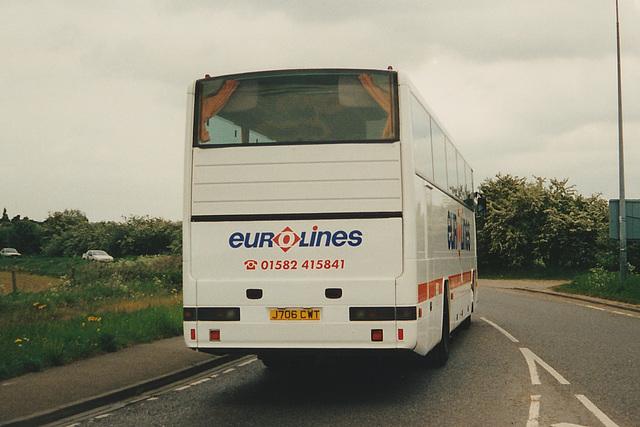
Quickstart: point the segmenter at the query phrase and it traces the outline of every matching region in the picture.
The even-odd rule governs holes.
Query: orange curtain
[[[382,109],[388,114],[388,118],[384,128],[382,138],[387,139],[392,138],[394,134],[394,120],[391,96],[383,91],[375,85],[371,76],[367,74],[362,74],[358,77],[363,86],[369,94]]]
[[[234,80],[226,80],[218,93],[203,100],[202,103],[202,107],[200,119],[200,141],[205,142],[210,141],[210,137],[206,129],[206,121],[218,114],[227,103],[229,99],[239,84],[239,82]]]

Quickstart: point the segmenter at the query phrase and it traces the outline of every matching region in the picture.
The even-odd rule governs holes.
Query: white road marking
[[[222,372],[222,374],[225,374],[235,371],[235,368],[230,368]]]
[[[257,361],[257,359],[255,358],[253,359],[252,359],[243,363],[238,365],[240,367],[248,365]]]
[[[190,384],[192,386],[198,385],[205,382],[210,381],[211,378],[205,378]]]
[[[104,414],[94,417],[94,419],[101,419],[109,417],[113,415],[112,413],[108,413]]]
[[[560,384],[567,385],[571,383],[558,373],[558,372],[527,348],[520,348],[520,350],[524,356],[528,365],[530,373],[531,381],[533,385],[539,385],[541,384],[536,365],[536,363],[545,368]]]
[[[621,315],[634,318],[640,318],[638,314],[608,309],[591,305],[585,305],[577,303],[573,304],[579,305],[593,309]]]
[[[480,318],[495,328],[502,333],[509,339],[514,343],[518,343],[519,341],[509,333],[505,330],[495,323],[483,317]]]
[[[617,427],[619,426],[615,423],[584,395],[576,394],[576,398],[590,411],[607,427]]]
[[[586,427],[584,426],[571,423],[564,423],[564,422],[562,423],[552,424],[551,427]]]
[[[175,391],[182,391],[187,389],[191,387],[191,385],[185,385],[187,386],[183,386],[175,389]]]
[[[628,313],[617,311],[611,311],[614,313],[630,317],[638,317],[630,313]]]
[[[531,395],[531,403],[530,407],[529,418],[527,422],[526,427],[538,427],[539,425],[540,401],[541,395]]]

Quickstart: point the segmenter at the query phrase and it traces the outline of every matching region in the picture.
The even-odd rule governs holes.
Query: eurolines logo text
[[[235,232],[230,235],[229,240],[229,246],[234,249],[243,247],[250,248],[278,247],[285,252],[294,247],[298,247],[302,248],[311,247],[329,246],[340,247],[347,245],[353,247],[359,246],[363,240],[363,233],[359,230],[353,230],[349,232],[343,230],[333,231],[320,231],[318,226],[313,226],[311,232],[304,231],[298,234],[289,227],[287,227],[277,234],[273,232],[261,232],[251,233]]]

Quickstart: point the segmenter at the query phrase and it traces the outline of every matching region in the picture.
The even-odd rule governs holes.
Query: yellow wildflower
[[[15,340],[15,343],[21,343],[22,341],[23,340],[19,338]]]
[[[38,308],[41,310],[45,308],[46,306],[46,304],[39,306]]]

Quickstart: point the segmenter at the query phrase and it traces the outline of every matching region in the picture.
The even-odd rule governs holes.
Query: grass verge
[[[584,295],[611,300],[635,304],[640,304],[640,275],[636,274],[630,274],[625,282],[621,281],[618,273],[605,270],[602,268],[592,268],[588,274],[577,275],[571,283],[561,285],[554,287],[555,291]]]
[[[182,334],[182,326],[180,259],[169,255],[125,260],[110,264],[79,264],[74,279],[63,278],[60,283],[40,292],[14,292],[0,297],[0,380],[6,379],[102,353],[111,352],[136,343],[147,342]],[[23,266],[23,271],[29,271],[28,266]]]

